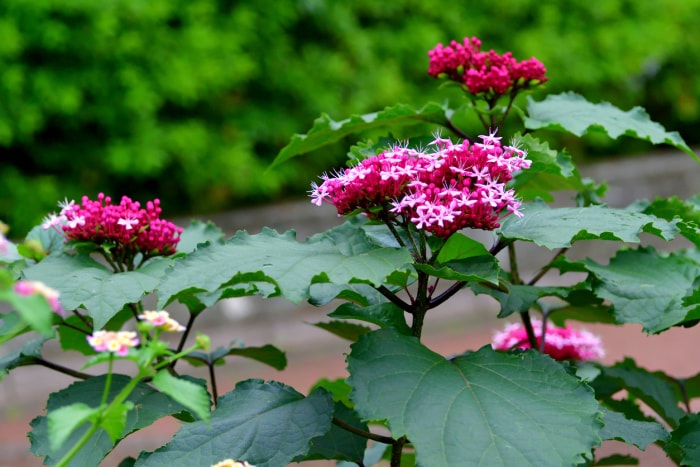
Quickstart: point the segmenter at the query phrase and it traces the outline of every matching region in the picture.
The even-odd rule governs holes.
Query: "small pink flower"
[[[117,332],[100,330],[95,332],[91,335],[86,337],[89,344],[95,351],[100,352],[108,351],[114,353],[119,356],[124,356],[128,355],[129,349],[134,347],[139,344],[139,340],[135,332],[127,331],[121,331]]]
[[[556,360],[588,360],[601,358],[605,355],[600,338],[587,331],[574,329],[567,325],[564,329],[548,323],[546,332],[544,352]],[[526,349],[530,347],[526,331],[522,324],[514,323],[506,326],[504,330],[495,334],[492,341],[492,347],[496,350]],[[542,338],[542,322],[538,320],[532,320],[533,330],[539,346]]]
[[[137,317],[141,320],[146,322],[155,327],[158,327],[168,332],[183,332],[186,328],[169,316],[169,312],[160,310],[162,311],[145,311]]]
[[[21,280],[14,284],[14,290],[18,295],[27,296],[39,294],[43,296],[47,301],[53,312],[61,316],[65,316],[65,312],[59,300],[59,292],[56,290],[47,286],[43,282],[37,281]]]

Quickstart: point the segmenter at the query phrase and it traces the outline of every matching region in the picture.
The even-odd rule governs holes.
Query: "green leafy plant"
[[[651,121],[640,108],[625,112],[607,103],[594,104],[573,93],[558,94],[539,101],[517,98],[549,81],[543,64],[534,58],[518,62],[510,53],[483,52],[478,38],[438,46],[430,52],[430,74],[464,91],[456,104],[400,105],[338,122],[322,115],[306,135],[295,135],[273,163],[277,165],[357,133],[428,123],[441,130],[427,138],[399,143],[368,140],[350,148],[350,167],[325,175],[312,188],[312,203],[332,203],[347,222],[299,242],[293,231],[282,233],[267,229],[255,236],[242,231],[226,239],[215,226],[196,223],[182,229],[162,219],[158,200],[141,205],[124,196],[118,205],[105,195],[65,203],[18,246],[0,236],[0,298],[11,306],[0,329],[2,343],[34,331],[39,336],[0,360],[0,370],[7,372],[29,365],[43,365],[80,380],[49,397],[46,414],[32,421],[32,451],[50,465],[97,465],[116,444],[161,417],[175,416],[184,423],[172,440],[160,448],[125,460],[122,465],[159,466],[171,464],[283,466],[291,462],[325,459],[365,466],[384,461],[397,465],[605,465],[635,462],[630,456],[594,457],[603,440],[619,440],[642,449],[656,443],[679,465],[697,465],[698,422],[689,402],[700,395],[695,375],[683,380],[639,367],[631,358],[607,366],[595,361],[602,353],[600,339],[573,326],[570,322],[639,323],[648,334],[695,325],[700,318],[697,284],[700,273],[697,200],[657,199],[614,210],[601,202],[606,188],[582,177],[566,152],[551,148],[539,130],[561,131],[580,136],[595,131],[673,146],[698,159],[680,136]],[[244,380],[227,394],[218,394],[215,367],[231,356],[250,357],[282,370],[287,363],[283,352],[272,346],[246,347],[239,343],[211,350],[207,337],[200,334],[186,347],[198,317],[221,299],[245,295],[274,296],[321,306],[340,299],[341,303],[318,326],[352,342],[346,380],[320,380],[307,394],[275,381]],[[422,342],[423,327],[434,309],[465,289],[490,296],[500,304],[499,317],[519,316],[489,345],[446,358]],[[567,257],[569,247],[581,240],[616,241],[623,244],[607,264]],[[88,358],[85,369],[77,370],[43,359],[41,345],[56,337],[65,350],[78,350]],[[523,241],[554,252],[531,278],[522,277],[515,245]],[[683,235],[695,247],[664,253],[640,244],[642,233],[667,240]],[[540,279],[549,270],[584,273],[585,278],[569,285],[541,286]],[[179,360],[209,367],[209,381],[187,377]],[[484,125],[483,134],[474,138],[458,125],[468,113]],[[177,301],[190,311],[185,325],[175,322],[165,309]],[[552,207],[547,204],[560,190],[573,193],[571,207]],[[115,374],[114,360],[132,361],[133,373]],[[490,243],[474,239],[474,228],[492,233]],[[162,336],[167,332],[181,333],[173,349]],[[143,300],[155,294],[157,311],[144,309]],[[499,133],[519,121],[524,127],[510,135]],[[99,363],[107,367],[100,375],[83,372]]]

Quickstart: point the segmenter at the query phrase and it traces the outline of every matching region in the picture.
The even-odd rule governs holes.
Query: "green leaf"
[[[328,322],[322,322],[314,323],[313,325],[319,328],[327,331],[344,339],[354,342],[362,335],[372,330],[371,328],[359,324],[336,320],[333,320]]]
[[[364,453],[367,443],[367,438],[352,433],[338,426],[334,422],[326,434],[311,440],[311,449],[306,455],[296,458],[295,463],[304,460],[331,459],[349,461],[357,463],[362,461],[364,457]],[[353,427],[364,431],[368,431],[367,424],[362,422],[352,410],[339,402],[335,402],[335,418]]]
[[[614,411],[604,410],[603,417],[605,425],[599,434],[603,440],[618,440],[637,447],[641,450],[645,450],[648,445],[660,441],[666,442],[669,438],[669,434],[662,425],[656,422],[648,421],[631,420],[627,418],[622,414]]]
[[[366,335],[353,345],[348,361],[349,384],[354,387],[351,397],[360,416],[366,420],[386,420],[393,437],[407,436],[415,446],[418,465],[448,466],[455,465],[488,466],[496,465],[541,466],[571,465],[584,460],[600,441],[598,434],[601,426],[599,407],[591,390],[549,357],[533,352],[514,354],[495,352],[489,346],[449,360],[423,346],[417,339],[401,335],[391,330],[379,330]]]
[[[524,121],[525,127],[532,130],[541,129],[567,131],[581,137],[590,130],[601,131],[616,140],[621,135],[644,140],[657,144],[668,144],[677,148],[692,156],[700,163],[699,158],[687,145],[677,132],[668,132],[658,123],[651,121],[645,110],[640,107],[635,107],[628,111],[623,111],[607,102],[595,104],[587,101],[583,96],[570,92],[554,95],[549,95],[544,101],[536,102],[528,96],[527,115]]]
[[[493,284],[497,284],[501,270],[495,257],[489,254],[485,256],[476,256],[458,260],[448,261],[444,263],[439,263],[434,266],[420,263],[414,264],[415,269],[422,271],[432,276],[450,280],[461,281],[488,282]]]
[[[14,312],[10,312],[5,314],[0,315],[1,319],[0,328],[0,345],[5,343],[20,335],[24,334],[31,331],[31,327],[26,324],[20,317],[18,313]]]
[[[154,386],[180,404],[199,417],[203,421],[208,422],[211,414],[210,407],[211,404],[209,394],[205,388],[193,382],[172,376],[166,368],[158,372],[153,378],[152,382]]]
[[[404,312],[396,305],[389,302],[366,306],[359,306],[352,303],[345,303],[340,305],[332,312],[327,315],[332,318],[351,319],[360,320],[374,324],[384,328],[392,328],[405,335],[411,335],[411,328],[407,325]]]
[[[52,328],[54,320],[56,316],[46,298],[39,294],[35,294],[26,296],[17,294],[12,288],[0,290],[0,302],[7,302],[17,313],[21,317],[22,321],[28,325],[34,330],[42,334],[47,337],[53,336],[54,332]]]
[[[333,398],[334,402],[341,402],[348,407],[352,408],[354,404],[351,402],[349,397],[352,387],[348,385],[345,379],[339,378],[331,381],[326,378],[322,378],[314,384],[315,385],[311,388],[311,392],[318,388],[322,388],[331,393]]]
[[[160,287],[159,307],[161,308],[178,294],[204,292],[216,290],[227,284],[246,279],[246,274],[257,274],[257,280],[273,281],[279,288],[280,293],[295,304],[309,296],[309,288],[317,276],[324,274],[322,279],[337,284],[363,282],[378,285],[395,270],[411,262],[411,255],[404,249],[378,248],[369,241],[363,231],[354,224],[358,222],[347,222],[341,226],[311,237],[302,243],[298,242],[293,231],[282,234],[267,228],[257,235],[250,235],[245,232],[239,232],[224,244],[202,247],[178,262]]]
[[[1,358],[0,359],[0,376],[1,376],[18,367],[36,364],[37,359],[41,357],[41,348],[48,339],[45,337],[41,337],[41,338],[30,341],[26,343],[20,348]]]
[[[679,231],[674,222],[670,222],[653,216],[625,210],[609,208],[605,206],[595,206],[572,208],[551,208],[541,202],[535,202],[524,206],[522,210],[524,217],[510,216],[503,221],[500,232],[504,238],[528,241],[550,249],[570,247],[574,241],[595,239],[612,240],[633,243],[639,242],[639,236],[642,232],[651,234],[667,240],[672,239]]]
[[[165,395],[140,382],[128,397],[127,402],[133,404],[133,409],[127,413],[126,424],[119,438],[123,438],[132,432],[151,425],[154,421],[165,416],[181,412],[185,409]],[[82,403],[92,408],[100,407],[106,378],[105,374],[97,377],[74,383],[64,389],[50,395],[46,407],[47,413],[77,403]],[[67,441],[56,451],[52,450],[49,443],[49,436],[46,416],[40,416],[31,421],[32,431],[28,434],[31,444],[31,452],[38,456],[45,456],[44,463],[48,465],[55,465],[87,430],[87,426],[80,427],[70,435]],[[112,450],[115,444],[101,427],[90,440],[85,448],[81,450],[69,465],[73,467],[81,467],[100,464],[101,460]],[[114,373],[108,396],[108,401],[112,400],[132,379],[127,376]]]
[[[268,344],[261,347],[245,347],[242,342],[235,340],[226,347],[219,347],[210,353],[200,352],[198,351],[189,353],[184,359],[192,364],[196,366],[202,363],[210,365],[224,364],[224,357],[229,356],[239,356],[255,360],[279,370],[283,370],[287,366],[287,361],[285,353],[274,346]]]
[[[678,217],[683,221],[676,223],[682,235],[692,242],[696,247],[700,247],[700,198],[696,196],[686,201],[682,201],[677,196],[667,198],[657,198],[652,203],[644,202],[639,202],[635,203],[634,207],[639,207],[640,212],[653,215],[670,221]]]
[[[559,191],[580,191],[584,189],[584,183],[570,156],[564,152],[551,149],[547,143],[539,140],[528,133],[518,139],[527,151],[527,158],[532,162],[529,169],[517,172],[513,181],[513,187],[520,198],[524,200],[533,200],[539,198],[549,202],[554,201],[553,193]]]
[[[160,279],[171,260],[163,258],[155,259],[139,270],[120,273],[114,273],[88,256],[81,255],[73,256],[62,255],[48,257],[36,265],[24,270],[27,279],[40,281],[59,291],[61,302],[64,308],[70,310],[82,307],[87,309],[94,322],[95,329],[100,329],[127,304],[136,302],[152,291],[158,286]]]
[[[63,321],[69,326],[58,326],[57,331],[62,349],[67,351],[70,350],[75,350],[87,356],[95,355],[96,351],[90,346],[86,338],[86,334],[77,330],[76,328],[84,330],[91,334],[92,329],[86,329],[87,325],[77,316],[70,316]]]
[[[177,253],[190,253],[195,250],[200,245],[208,242],[213,243],[222,241],[224,237],[223,231],[217,226],[211,222],[207,222],[193,221],[186,227],[180,235],[180,239],[177,245]]]
[[[289,144],[282,149],[270,166],[268,170],[296,156],[310,152],[337,141],[351,134],[383,127],[403,125],[410,125],[425,122],[448,126],[450,117],[453,111],[438,103],[428,103],[422,108],[417,110],[404,104],[388,107],[381,111],[362,115],[354,115],[345,120],[335,121],[325,114],[316,119],[312,127],[307,134],[298,134],[293,136]]]
[[[115,443],[121,439],[123,433],[127,423],[127,418],[128,412],[134,408],[133,403],[127,401],[127,402],[110,406],[110,409],[105,413],[100,421],[100,426],[108,435],[112,443]]]
[[[625,360],[603,370],[605,377],[611,378],[631,394],[640,399],[666,421],[670,426],[675,427],[684,413],[679,407],[675,389],[667,377],[660,373],[653,373],[637,366],[633,359],[626,358]]]
[[[59,449],[73,432],[92,417],[98,413],[98,409],[89,406],[83,403],[75,403],[73,404],[64,406],[52,411],[47,414],[47,422],[48,434],[51,450],[55,451]]]
[[[571,292],[571,288],[567,287],[547,287],[507,284],[507,292],[496,290],[476,284],[471,286],[472,290],[477,294],[487,294],[492,296],[499,301],[501,308],[498,317],[503,318],[507,317],[516,312],[523,312],[529,310],[540,298],[548,296],[554,296],[565,299]]]
[[[585,261],[586,267],[596,278],[593,289],[596,295],[612,303],[613,307],[612,313],[618,323],[640,323],[647,333],[657,333],[686,320],[689,312],[696,307],[684,305],[684,297],[691,294],[695,287],[695,282],[700,276],[700,265],[682,256],[662,256],[650,247],[633,250],[623,250],[610,260],[607,266],[600,265],[589,259]]]
[[[222,456],[248,462],[259,467],[274,467],[288,464],[295,458],[306,454],[310,447],[310,440],[329,432],[334,406],[330,394],[323,390],[318,390],[305,397],[290,387],[276,382],[265,383],[261,380],[248,380],[238,383],[235,389],[220,398],[209,423],[199,421],[183,426],[168,444],[151,453],[141,453],[135,465],[139,467],[171,465],[185,465],[200,466],[211,465],[221,460]]]
[[[672,458],[678,461],[678,465],[691,466],[700,465],[700,414],[696,413],[687,415],[681,419],[679,425],[671,434],[671,440],[665,447],[666,452],[670,454]]]
[[[484,256],[488,256],[489,252],[482,243],[468,237],[461,233],[457,232],[450,236],[439,251],[437,259],[438,263],[446,263],[455,260],[460,260],[475,257]]]

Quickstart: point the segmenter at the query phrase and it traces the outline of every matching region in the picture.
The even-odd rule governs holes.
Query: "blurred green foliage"
[[[0,218],[12,226],[11,235],[20,236],[55,207],[56,200],[104,192],[116,197],[126,194],[142,201],[160,196],[167,214],[203,213],[303,193],[318,174],[343,160],[341,147],[323,157],[301,158],[264,173],[266,167],[295,132],[305,132],[322,111],[335,118],[372,111],[400,102],[419,106],[428,100],[460,97],[456,90],[438,89],[437,82],[427,75],[427,51],[438,43],[475,35],[481,38],[486,49],[511,50],[519,60],[535,56],[546,64],[550,78],[546,92],[574,90],[593,100],[607,100],[625,109],[640,104],[668,128],[679,129],[689,144],[700,142],[693,130],[700,120],[700,79],[700,43],[692,33],[700,22],[700,0],[591,1],[555,1],[519,0],[451,2],[439,0],[354,0],[101,0],[3,0],[0,4]]]

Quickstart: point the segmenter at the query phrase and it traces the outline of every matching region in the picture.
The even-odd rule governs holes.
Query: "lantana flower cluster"
[[[67,240],[86,241],[100,245],[105,244],[113,244],[117,254],[123,253],[132,254],[141,253],[147,256],[160,255],[169,255],[175,253],[182,229],[171,222],[160,219],[161,209],[159,200],[148,201],[143,209],[138,201],[132,201],[128,196],[123,196],[119,204],[112,204],[112,198],[100,193],[95,201],[83,195],[80,206],[73,201],[58,204],[62,208],[59,214],[51,214],[42,225],[43,229],[55,228],[63,233]]]
[[[358,210],[373,219],[411,223],[417,228],[444,238],[465,227],[491,230],[499,227],[499,218],[511,213],[522,218],[514,190],[506,188],[515,171],[528,168],[531,162],[526,158],[526,152],[513,146],[503,146],[493,132],[487,136],[480,136],[482,142],[471,144],[467,141],[453,143],[450,139],[438,137],[428,145],[429,150],[425,152],[398,146],[366,159],[332,177],[324,175],[322,185],[312,184],[311,201],[319,206],[325,201],[335,206],[339,215],[349,214]]]
[[[138,318],[156,328],[158,328],[167,332],[181,332],[187,329],[170,316],[168,312],[163,310],[158,311],[144,311],[142,314],[138,315]]]
[[[481,52],[481,41],[475,37],[463,39],[462,43],[452,40],[448,46],[438,45],[428,52],[430,60],[428,73],[435,78],[445,75],[451,80],[458,82],[466,87],[471,94],[478,95],[484,95],[487,99],[505,94],[511,91],[515,91],[538,85],[547,81],[546,69],[542,63],[534,57],[523,61],[517,61],[509,51],[501,55],[492,50],[485,52]]]
[[[240,462],[229,458],[216,463],[210,467],[255,467],[253,466],[247,462]]]
[[[61,316],[65,316],[65,311],[60,302],[59,297],[60,295],[58,291],[45,285],[43,282],[26,280],[20,280],[14,284],[13,288],[16,294],[23,296],[41,295],[45,298],[53,312]]]
[[[573,329],[568,325],[563,328],[547,323],[544,352],[556,360],[587,360],[603,358],[605,354],[601,341],[599,337],[587,331]],[[521,323],[514,323],[506,326],[504,330],[495,334],[492,341],[492,346],[495,350],[528,349],[530,346],[526,330]],[[542,323],[538,320],[532,320],[533,331],[539,346],[542,341]]]
[[[129,349],[135,347],[140,342],[135,331],[110,331],[100,330],[87,337],[88,344],[97,352],[112,352],[119,356],[124,356],[128,355]]]

